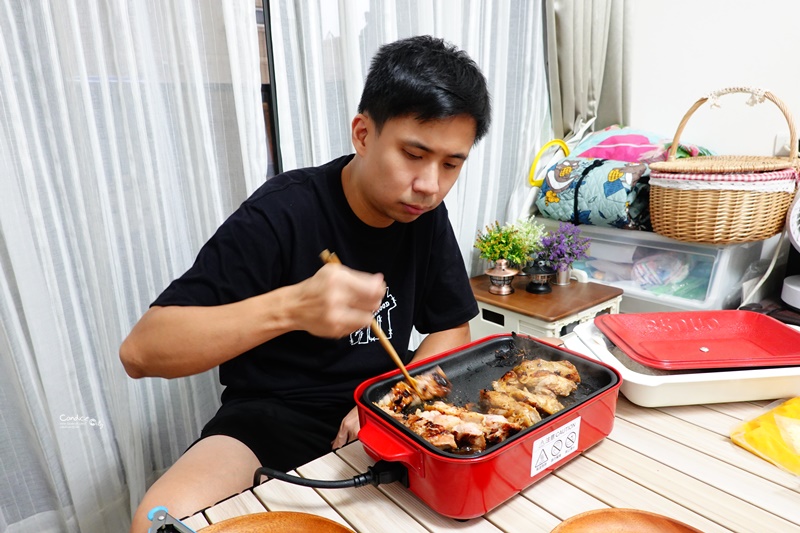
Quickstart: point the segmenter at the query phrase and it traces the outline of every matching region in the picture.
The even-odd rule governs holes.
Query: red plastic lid
[[[800,365],[800,332],[767,315],[749,311],[723,310],[656,313],[606,314],[595,317],[595,324],[608,338],[632,359],[648,367],[669,370],[785,366]]]

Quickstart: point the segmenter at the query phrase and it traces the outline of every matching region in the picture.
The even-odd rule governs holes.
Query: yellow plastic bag
[[[776,465],[796,475],[800,475],[800,396],[782,403],[756,418],[742,423],[735,427],[731,433],[731,438],[734,443]]]

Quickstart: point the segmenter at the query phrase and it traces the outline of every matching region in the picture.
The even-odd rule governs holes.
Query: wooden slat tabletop
[[[512,282],[515,292],[510,295],[495,295],[488,291],[490,283],[488,276],[482,275],[469,279],[475,297],[478,301],[492,305],[546,322],[555,322],[620,296],[623,294],[623,290],[618,288],[593,282],[581,283],[572,283],[568,286],[552,285],[552,292],[545,294],[532,294],[524,290],[530,278],[518,277]]]
[[[737,422],[760,415],[769,405],[770,401],[650,408],[636,406],[621,395],[618,402],[614,428],[607,438],[482,517],[463,522],[440,516],[400,483],[347,489],[313,489],[273,480],[228,499],[183,521],[198,532],[207,525],[245,514],[268,511],[297,511],[324,516],[359,532],[405,531],[524,532],[548,533],[563,520],[586,511],[608,507],[635,508],[670,516],[705,532],[800,532],[800,478],[784,471],[733,444],[727,435]],[[373,462],[357,441],[297,469],[299,476],[317,479],[345,479],[365,471]]]
[[[268,511],[289,511],[309,513],[325,517],[349,527],[347,522],[313,488],[300,486],[288,483],[266,483],[252,489],[256,496]]]

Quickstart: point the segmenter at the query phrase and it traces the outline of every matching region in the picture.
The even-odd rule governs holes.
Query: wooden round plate
[[[657,531],[661,533],[702,533],[701,531],[674,519],[661,515],[641,510],[620,508],[608,508],[589,511],[576,515],[564,521],[551,531],[551,533],[596,533],[605,532],[626,533],[636,533]]]
[[[268,533],[272,532],[293,533],[305,533],[311,531],[315,533],[354,533],[351,529],[331,520],[317,515],[298,512],[287,512],[278,511],[272,512],[259,513],[228,519],[201,529],[201,533]]]

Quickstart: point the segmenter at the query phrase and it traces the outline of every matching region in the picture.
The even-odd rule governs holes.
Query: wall
[[[626,80],[629,125],[673,137],[681,119],[696,100],[715,90],[731,86],[747,86],[768,89],[785,103],[797,118],[800,112],[800,2],[787,0],[627,0],[625,7],[625,62],[630,77]],[[703,145],[722,154],[751,155],[773,154],[776,136],[788,140],[788,125],[780,111],[770,101],[751,107],[745,104],[747,97],[743,95],[730,95],[720,99],[721,108],[711,109],[707,103],[692,115],[680,140]]]

